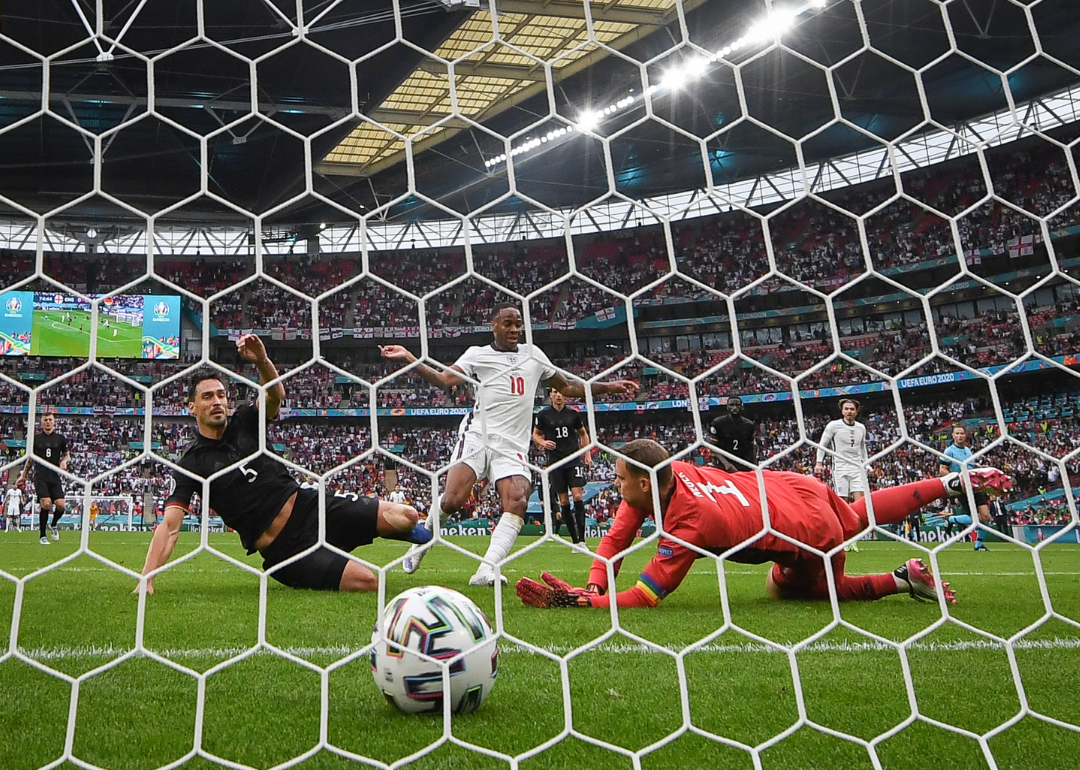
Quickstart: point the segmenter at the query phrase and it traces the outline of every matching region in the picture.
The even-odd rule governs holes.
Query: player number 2
[[[525,382],[523,377],[510,375],[511,394],[525,396]]]

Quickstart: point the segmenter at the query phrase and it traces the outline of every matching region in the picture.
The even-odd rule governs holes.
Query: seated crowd
[[[531,298],[530,311],[536,323],[572,323],[623,303],[620,296],[638,292],[636,304],[656,304],[699,299],[708,293],[694,282],[672,279],[642,292],[643,287],[666,275],[672,266],[709,288],[725,292],[740,290],[773,270],[816,289],[829,290],[861,275],[869,263],[882,272],[943,258],[958,266],[956,252],[1006,254],[1023,237],[1043,238],[1040,223],[1011,206],[1046,217],[1075,197],[1070,169],[1059,151],[1050,147],[1010,146],[987,152],[993,199],[976,156],[902,174],[904,189],[915,201],[898,198],[891,180],[846,188],[750,213],[740,210],[672,223],[670,252],[664,229],[638,218],[635,228],[575,237],[575,265],[580,275],[607,287],[608,291],[576,276],[547,287],[569,273],[570,265],[564,241],[524,241],[498,245],[472,244],[473,269],[493,282]],[[368,269],[390,286],[368,277],[343,285],[363,272],[360,254],[266,254],[264,274],[312,298],[325,294],[319,305],[319,328],[419,327],[417,304],[390,285],[419,297],[466,275],[464,248],[406,248],[370,252]],[[312,302],[263,278],[229,292],[210,303],[210,322],[220,329],[311,328]],[[146,268],[144,258],[116,254],[107,258],[47,253],[44,270],[52,278],[81,291],[101,293],[115,289]],[[156,259],[156,275],[206,298],[254,274],[253,260],[236,256]],[[483,325],[490,305],[507,297],[493,286],[473,277],[453,285],[426,301],[429,328]],[[16,278],[32,273],[33,253],[3,251],[6,273]],[[1080,222],[1080,207],[1067,207],[1048,221],[1050,233]],[[760,291],[794,287],[772,278]],[[959,245],[945,216],[960,216],[958,220]],[[981,260],[970,256],[970,269],[980,275]]]
[[[973,397],[904,404],[907,437],[941,452],[950,444],[953,425],[966,426],[975,451],[994,444],[979,460],[1007,471],[1015,481],[1011,500],[1037,499],[1013,515],[1013,523],[1053,524],[1069,511],[1047,494],[1080,477],[1080,460],[1071,454],[1080,446],[1080,391],[1015,397],[1000,403],[1009,420],[1009,439],[1000,441],[992,404]],[[267,448],[306,471],[309,482],[325,474],[328,488],[386,495],[386,469],[395,468],[399,484],[413,502],[426,511],[431,499],[432,472],[448,464],[457,428],[421,425],[419,420],[390,420],[380,425],[379,447],[372,447],[369,421],[352,419],[320,420],[293,418],[270,423]],[[91,485],[91,495],[130,495],[140,502],[144,491],[160,498],[171,470],[153,457],[142,457],[143,421],[102,415],[60,418],[57,430],[68,439],[72,454],[69,471]],[[888,404],[866,410],[859,418],[868,427],[871,483],[876,487],[897,485],[937,475],[941,457],[903,439],[895,411]],[[759,461],[768,469],[813,473],[815,448],[811,443],[834,416],[820,411],[825,404],[807,403],[801,430],[792,412],[767,411],[758,424],[756,443]],[[688,458],[712,463],[711,450],[697,438],[692,415],[680,409],[629,418],[601,414],[596,417],[597,443],[612,447],[639,438],[653,438],[675,452],[694,447]],[[154,455],[175,461],[193,434],[191,421],[161,416],[152,421],[151,446]],[[25,429],[25,417],[0,415],[0,444],[8,461],[20,457],[22,449],[4,444]],[[605,452],[595,448],[589,481],[610,482],[614,477],[614,459]],[[482,518],[498,502],[482,490],[458,518]],[[591,510],[601,521],[617,499],[610,491],[602,493]],[[529,461],[541,468],[545,463],[543,453],[534,449]],[[1064,469],[1031,450],[1066,459]],[[81,495],[86,486],[69,482],[72,495]]]

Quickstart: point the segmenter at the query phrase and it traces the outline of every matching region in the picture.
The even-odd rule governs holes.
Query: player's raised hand
[[[392,345],[379,346],[380,353],[385,358],[397,360],[404,360],[410,363],[417,358],[406,348],[400,345],[390,344]]]
[[[638,383],[631,380],[618,380],[606,383],[610,394],[632,396],[636,394],[639,388]]]
[[[236,343],[237,351],[241,358],[248,362],[257,364],[267,359],[267,354],[264,344],[258,335],[250,333],[241,336]]]
[[[592,607],[591,594],[586,593],[583,589],[574,589],[580,593],[554,589],[549,586],[531,579],[522,577],[516,584],[516,593],[525,605],[543,608]]]

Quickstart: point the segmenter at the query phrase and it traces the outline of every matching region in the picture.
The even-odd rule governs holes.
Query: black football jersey
[[[556,445],[555,449],[547,452],[549,464],[579,451],[579,430],[584,427],[581,415],[578,411],[568,406],[564,406],[563,410],[557,410],[553,407],[547,405],[537,414],[535,422],[536,426],[547,440],[554,441]]]
[[[62,459],[69,452],[66,438],[55,431],[47,434],[43,432],[36,434],[34,438],[34,455],[42,461],[38,463],[37,473],[55,473]]]
[[[754,440],[757,425],[752,421],[742,416],[736,419],[732,419],[731,415],[726,414],[711,420],[708,437],[711,443],[751,465],[756,464],[756,450]]]
[[[236,530],[249,553],[254,552],[253,545],[266,530],[288,500],[299,488],[299,484],[281,462],[265,454],[258,454],[210,482],[209,505],[222,519],[226,525]],[[225,467],[258,452],[258,407],[246,404],[237,408],[228,421],[226,429],[221,439],[215,440],[198,433],[186,449],[178,464],[198,477],[206,478]],[[179,504],[188,508],[193,495],[202,491],[202,483],[174,470],[166,506]]]

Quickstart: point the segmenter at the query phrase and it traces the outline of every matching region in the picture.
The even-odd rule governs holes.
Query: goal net
[[[14,486],[51,413],[70,459],[58,475],[67,506],[56,538],[14,534],[0,556],[0,709],[18,731],[0,755],[0,767],[489,767],[908,767],[943,760],[954,768],[1059,767],[1080,754],[1078,542],[1075,478],[1080,432],[1080,176],[1080,14],[1071,0],[722,0],[283,2],[71,3],[2,5],[0,164],[0,365],[0,483]],[[259,415],[259,449],[318,494],[318,545],[328,545],[327,506],[337,497],[399,493],[424,514],[440,504],[462,422],[476,418],[486,447],[531,475],[524,529],[498,570],[511,584],[469,589],[505,502],[484,478],[462,507],[431,517],[436,541],[418,574],[403,574],[404,544],[384,539],[345,555],[373,571],[379,589],[360,597],[285,590],[225,525],[203,484],[151,595],[133,590],[185,448],[197,435],[186,378],[199,365],[214,369],[235,406],[285,388],[280,419]],[[760,487],[776,470],[814,477],[846,497],[988,465],[1009,473],[1014,490],[997,502],[966,491],[886,526],[872,510],[867,528],[824,549],[774,529],[767,497],[760,531],[721,549],[655,515],[643,518],[629,547],[603,563],[613,594],[641,579],[658,609],[537,609],[520,603],[513,582],[549,570],[581,587],[619,508],[619,448],[640,437],[660,442],[675,461],[749,474]],[[425,583],[465,590],[491,618],[502,650],[497,687],[477,715],[419,719],[393,714],[369,679],[370,628],[396,593]],[[471,369],[445,390],[428,384],[422,366],[442,371],[492,338],[490,313],[505,301],[522,311],[524,336],[569,383],[582,383],[580,447],[587,555],[570,543],[563,519],[579,509],[539,445],[509,448],[474,398],[485,382]],[[954,588],[961,602],[843,601],[831,568],[881,577],[915,558]],[[815,601],[769,601],[763,538],[773,536],[826,560],[824,594]],[[647,582],[678,547],[699,557],[669,597]],[[257,334],[281,376],[268,383],[236,351],[243,335]],[[739,400],[754,452],[711,431]],[[538,411],[550,396],[511,376],[508,389]],[[863,434],[828,432],[852,399]],[[164,737],[125,715],[149,713],[169,723]],[[105,310],[110,297],[137,298],[143,312]],[[607,393],[600,383],[632,379],[637,394]],[[43,494],[60,494],[34,479],[33,523]],[[92,333],[110,319],[142,330]],[[399,344],[420,362],[379,354]],[[655,505],[660,477],[646,473]]]

